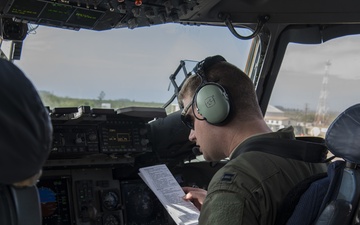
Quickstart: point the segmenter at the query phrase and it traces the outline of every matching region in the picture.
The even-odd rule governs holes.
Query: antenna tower
[[[325,73],[322,81],[322,85],[318,103],[316,112],[315,117],[315,122],[314,120],[315,125],[323,125],[325,122],[325,116],[327,112],[326,101],[328,93],[327,89],[329,70],[330,65],[331,67],[331,62],[329,59],[325,64]]]

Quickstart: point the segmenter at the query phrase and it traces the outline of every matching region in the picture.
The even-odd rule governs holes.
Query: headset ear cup
[[[213,124],[217,124],[222,122],[226,119],[229,114],[230,110],[230,106],[229,101],[227,94],[223,87],[215,83],[208,83],[203,86],[197,91],[196,98],[196,104],[199,114],[203,116],[209,123]]]

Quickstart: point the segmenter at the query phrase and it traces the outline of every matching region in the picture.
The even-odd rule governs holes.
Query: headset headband
[[[226,62],[225,58],[219,55],[215,55],[215,56],[208,57],[201,61],[195,66],[193,71],[194,71],[196,75],[198,75],[201,79],[201,84],[208,82],[206,78],[206,74],[205,72],[212,66],[220,62]]]

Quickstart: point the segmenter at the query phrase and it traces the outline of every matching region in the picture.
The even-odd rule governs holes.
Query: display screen
[[[73,7],[65,5],[53,3],[48,3],[42,12],[41,14],[41,18],[46,19],[48,19],[56,21],[66,22],[70,16],[71,16],[75,9]]]
[[[119,143],[126,143],[131,141],[131,130],[127,131],[121,130],[123,131],[118,131],[118,130],[114,128],[115,129],[108,129],[108,140],[111,146],[112,145],[117,145]]]
[[[134,143],[132,138],[133,136],[131,130],[131,128],[125,127],[105,127],[105,126],[101,129],[101,133],[102,141],[100,144],[103,150],[106,149],[106,151],[114,151],[112,152],[123,151],[130,152],[135,149]]]
[[[50,1],[33,1],[29,2],[28,0],[15,0],[6,12],[10,15],[28,18],[28,19],[37,21],[43,24],[52,24],[73,25],[77,27],[93,28],[99,20],[106,12],[98,10],[87,8],[83,8],[86,6],[76,6],[69,4],[62,3],[62,4]]]
[[[38,188],[40,198],[41,206],[43,221],[43,225],[72,225],[71,216],[71,199],[69,196],[70,177],[52,177],[50,178],[42,178],[37,186]]]
[[[70,24],[79,25],[77,26],[83,27],[92,28],[98,20],[102,17],[104,13],[100,11],[91,10],[83,9],[79,9],[78,7],[69,19],[68,22]]]
[[[16,16],[22,16],[32,18],[38,18],[39,15],[46,4],[46,3],[38,1],[34,2],[35,1],[30,2],[26,0],[15,0],[8,11],[9,14]]]
[[[106,122],[100,125],[99,129],[100,147],[100,151],[104,153],[140,153],[151,152],[151,148],[148,144],[149,140],[149,136],[150,131],[146,125],[148,123],[143,120],[138,118],[125,117],[117,116],[112,118],[108,117]]]
[[[175,225],[175,223],[168,214],[163,206],[155,195],[145,183],[141,180],[133,180],[131,181],[125,181],[121,182],[121,188],[122,192],[123,200],[125,204],[125,216],[126,224],[131,225]]]

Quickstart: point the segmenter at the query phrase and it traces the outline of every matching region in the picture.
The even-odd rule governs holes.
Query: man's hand
[[[186,194],[183,198],[185,200],[193,202],[196,207],[200,210],[207,194],[207,191],[203,189],[190,187],[182,187],[182,188]]]

